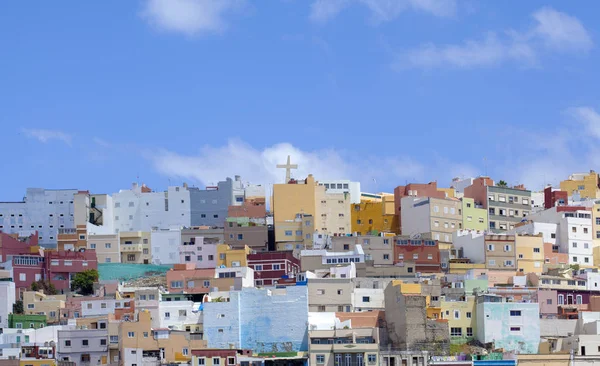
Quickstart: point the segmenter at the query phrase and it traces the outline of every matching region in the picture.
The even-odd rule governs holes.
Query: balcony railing
[[[121,247],[121,252],[142,252],[142,248],[143,249],[141,244],[122,244]]]

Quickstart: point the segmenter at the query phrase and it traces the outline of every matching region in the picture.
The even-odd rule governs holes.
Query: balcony
[[[121,247],[121,252],[125,253],[128,252],[142,252],[142,244],[122,244]]]

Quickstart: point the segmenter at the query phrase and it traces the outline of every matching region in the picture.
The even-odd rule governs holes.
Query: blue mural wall
[[[251,349],[258,353],[267,352],[281,352],[308,351],[308,294],[306,286],[290,286],[284,289],[252,288],[244,288],[241,292],[231,292],[230,302],[224,303],[206,303],[204,307],[204,330],[209,348],[229,348],[229,344],[234,344],[236,348]]]

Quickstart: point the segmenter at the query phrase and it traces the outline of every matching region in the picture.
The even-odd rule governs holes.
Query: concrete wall
[[[179,251],[181,244],[181,231],[177,229],[171,229],[169,230],[160,230],[151,232],[151,240],[150,240],[152,247],[151,254],[152,252],[152,264],[174,264],[179,263]]]
[[[495,348],[503,348],[507,351],[517,351],[520,353],[532,354],[537,353],[540,341],[539,305],[536,303],[512,303],[504,302],[498,303],[486,302],[477,304],[477,339],[482,343],[495,342]],[[516,311],[521,311],[521,316],[511,316],[511,310]]]
[[[191,226],[200,226],[223,227],[226,219],[229,205],[234,203],[233,195],[234,187],[234,183],[239,183],[228,177],[225,181],[218,182],[217,189],[203,190],[196,188],[190,188],[191,212]],[[243,199],[243,191],[241,196]]]
[[[307,322],[308,316],[308,294],[306,286],[293,286],[282,289],[266,289],[244,288],[241,292],[231,292],[230,302],[212,302],[204,304],[204,329],[209,348],[229,348],[230,342],[235,348],[252,349],[256,352],[280,352],[303,351],[308,350]]]
[[[355,288],[352,297],[352,305],[355,311],[365,311],[369,310],[378,309],[383,310],[385,307],[384,294],[384,290],[381,288],[374,289],[372,288]]]
[[[8,328],[8,314],[12,313],[14,304],[16,300],[15,283],[7,281],[2,281],[0,284],[0,328]]]

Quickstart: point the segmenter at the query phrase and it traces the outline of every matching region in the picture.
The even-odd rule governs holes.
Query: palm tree
[[[500,180],[497,184],[498,187],[507,187],[508,185],[506,181],[502,180]]]

